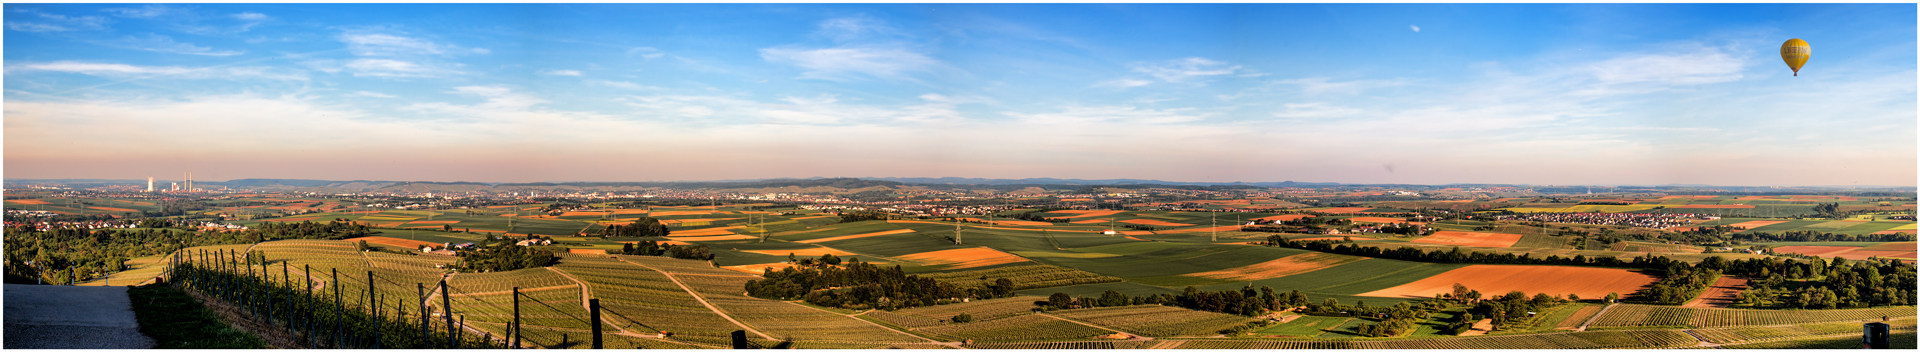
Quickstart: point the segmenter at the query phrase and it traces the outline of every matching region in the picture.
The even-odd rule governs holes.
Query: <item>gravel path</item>
[[[132,310],[126,287],[27,285],[5,284],[4,289],[4,349],[147,349],[155,347],[155,341],[139,332],[139,326]]]

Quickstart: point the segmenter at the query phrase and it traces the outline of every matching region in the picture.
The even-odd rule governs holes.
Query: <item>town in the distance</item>
[[[513,183],[236,179],[223,181],[6,179],[5,184],[5,279],[8,284],[163,287],[186,291],[244,338],[267,348],[765,348],[1218,349],[1915,348],[1915,190],[1911,187],[1780,187],[1467,184],[1191,183],[1142,180],[813,178],[683,182],[567,182]]]

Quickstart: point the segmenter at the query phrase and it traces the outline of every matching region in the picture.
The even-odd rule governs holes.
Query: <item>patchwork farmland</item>
[[[339,199],[255,197],[244,201],[270,204],[207,208],[207,215],[231,215],[235,224],[257,227],[334,223],[365,226],[372,234],[342,239],[264,240],[254,244],[186,248],[264,254],[275,281],[395,297],[447,297],[462,328],[487,337],[508,334],[515,288],[519,288],[526,347],[582,348],[578,341],[597,324],[607,331],[608,345],[629,348],[725,348],[736,330],[765,345],[790,340],[802,348],[1666,348],[1705,346],[1755,346],[1830,338],[1844,327],[1885,317],[1899,329],[1912,330],[1912,305],[1782,309],[1796,298],[1776,293],[1771,302],[1742,301],[1743,293],[1756,292],[1768,281],[1725,273],[1671,305],[1653,304],[1649,292],[1670,275],[1651,265],[1633,264],[1656,257],[1684,264],[1770,258],[1800,266],[1800,276],[1767,289],[1792,291],[1827,279],[1807,275],[1809,258],[1845,258],[1852,271],[1893,260],[1913,260],[1914,241],[1861,241],[1911,233],[1912,222],[1881,214],[1842,219],[1767,217],[1692,218],[1685,226],[1662,228],[1495,218],[1490,214],[1667,214],[1679,210],[1735,211],[1815,204],[1798,198],[1693,197],[1616,200],[1630,205],[1553,204],[1523,200],[1379,202],[1372,206],[1274,207],[1267,201],[1194,203],[1189,210],[1020,209],[955,217],[899,217],[847,222],[833,211],[761,204],[636,206],[615,203],[527,204],[432,210],[385,210]],[[803,298],[771,299],[749,295],[746,283],[774,276],[768,272],[819,270],[828,255],[845,264],[855,261],[976,292],[1005,291],[1007,296],[846,307]],[[552,241],[529,246],[556,254],[551,267],[498,272],[455,272],[451,269],[475,248],[522,241],[532,236]],[[1485,336],[1457,336],[1449,327],[1468,314],[1486,320],[1484,303],[1505,298],[1519,291],[1538,315],[1477,323]],[[107,215],[151,206],[101,197],[85,202],[60,199],[10,199],[5,205]],[[157,280],[165,256],[128,259],[128,270],[80,284],[130,285]],[[647,244],[705,248],[710,259],[682,259],[625,253]],[[663,236],[603,236],[640,219],[654,219],[668,232]],[[1481,215],[1451,218],[1422,215],[1421,210],[1485,203]],[[1800,242],[1754,237],[1808,231],[1830,235]],[[1371,332],[1405,313],[1406,330]],[[1686,236],[1740,238],[1740,243],[1675,240]],[[594,298],[605,312],[597,323],[584,319]],[[1276,238],[1325,247],[1287,247],[1269,243]],[[1452,298],[1457,285],[1479,294],[1473,299]],[[1458,255],[1446,258],[1405,257],[1410,252]],[[422,247],[454,250],[456,256],[418,251]],[[1854,293],[1882,298],[1902,291]],[[822,292],[853,292],[831,286]],[[1298,295],[1304,302],[1278,301]]]

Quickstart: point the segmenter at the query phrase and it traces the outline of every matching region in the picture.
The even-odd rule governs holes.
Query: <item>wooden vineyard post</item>
[[[334,312],[334,319],[335,324],[334,335],[334,345],[337,349],[341,344],[344,337],[343,330],[344,325],[342,314],[344,310],[344,303],[341,294],[340,282],[338,278],[338,268],[332,268],[332,283],[334,290],[334,299],[336,302],[336,309]]]
[[[519,287],[514,287],[512,291],[513,297],[513,318],[509,340],[509,344],[510,348],[519,348],[519,341],[521,336],[520,331],[520,311],[519,302],[520,298]]]
[[[589,299],[590,324],[592,335],[592,349],[602,349],[602,330],[600,318],[600,307],[598,298]]]
[[[286,300],[288,306],[286,310],[287,314],[286,320],[288,328],[288,334],[291,335],[294,333],[294,327],[293,323],[294,319],[293,312],[293,304],[292,304],[291,296]],[[288,268],[288,262],[283,261],[283,279],[289,286],[289,290],[297,290],[291,286],[290,270]]]
[[[370,271],[367,272],[368,293],[370,305],[373,318],[373,333],[374,349],[380,349],[380,328],[379,302],[374,289],[374,273]]]
[[[430,332],[428,302],[424,301],[427,297],[424,293],[424,283],[416,283],[417,295],[421,300],[421,314],[422,340],[425,344],[424,348],[431,348],[431,342],[432,340]]]
[[[316,332],[314,301],[313,296],[313,285],[309,284],[305,285],[307,289],[304,299],[306,315],[302,319],[302,325],[306,325],[307,331],[306,336],[309,342],[310,348],[318,348],[318,340],[314,336]],[[311,273],[311,264],[304,266],[304,271],[310,278]]]
[[[439,283],[440,295],[442,296],[443,304],[442,309],[447,329],[448,348],[457,348],[457,343],[455,334],[456,330],[450,304],[450,295],[444,278]]]

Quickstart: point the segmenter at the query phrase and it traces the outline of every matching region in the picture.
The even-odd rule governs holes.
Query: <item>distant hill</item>
[[[1074,179],[1040,178],[1010,179],[966,178],[952,177],[928,178],[871,177],[866,179],[893,181],[907,183],[932,184],[977,185],[1163,185],[1198,186],[1221,185],[1241,185],[1263,187],[1290,187],[1335,186],[1341,183],[1320,183],[1287,181],[1278,182],[1182,182],[1135,179],[1108,179],[1096,180]]]

